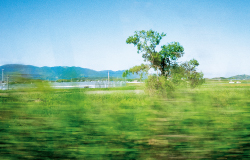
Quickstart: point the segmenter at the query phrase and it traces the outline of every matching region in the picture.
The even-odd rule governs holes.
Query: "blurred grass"
[[[250,91],[250,85],[246,84],[232,84],[212,82],[206,82],[205,84],[195,89],[179,88],[169,97],[162,98],[152,97],[145,94],[126,93],[100,94],[87,94],[84,92],[92,89],[82,89],[54,90],[48,87],[41,86],[37,89],[17,91],[1,91],[0,96],[0,159],[144,159],[249,159],[250,151],[250,101],[249,97]],[[117,90],[133,90],[143,89],[143,84],[137,85],[132,84],[123,88],[118,88]],[[115,88],[101,89],[102,90],[115,90]]]
[[[111,91],[115,90],[113,91],[118,90],[144,90],[145,84],[143,83],[127,83],[126,86],[122,87],[118,87],[102,88],[86,88],[80,89],[83,91]]]

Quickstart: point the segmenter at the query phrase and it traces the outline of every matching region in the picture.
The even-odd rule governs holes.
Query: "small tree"
[[[182,64],[181,65],[182,69],[183,68],[184,73],[184,77],[188,80],[189,80],[191,88],[192,87],[193,88],[200,84],[204,83],[203,73],[201,72],[197,72],[195,68],[199,66],[199,62],[197,60],[193,59],[189,61]]]

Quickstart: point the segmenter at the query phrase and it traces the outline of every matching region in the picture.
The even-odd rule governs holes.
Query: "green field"
[[[250,84],[246,82],[239,84],[229,84],[228,81],[207,81],[203,85],[194,89],[184,88],[177,88],[174,92],[168,93],[167,97],[159,97],[147,94],[147,92],[138,94],[131,92],[121,92],[127,90],[140,90],[144,89],[143,84],[135,85],[131,84],[122,88],[102,89],[102,91],[110,90],[114,91],[119,90],[110,94],[86,94],[93,89],[54,90],[48,87],[41,86],[37,89],[9,91],[1,91],[0,96],[0,159],[116,159],[139,159],[143,160],[162,159],[250,159]],[[100,90],[95,88],[93,91]]]

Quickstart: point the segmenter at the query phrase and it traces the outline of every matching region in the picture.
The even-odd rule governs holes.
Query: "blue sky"
[[[168,35],[162,39],[160,46],[173,41],[179,42],[185,48],[185,56],[179,60],[184,61],[194,58],[200,62],[199,70],[203,72],[205,77],[232,76],[238,74],[246,74],[250,75],[250,44],[250,0],[179,0],[174,1],[160,0],[130,0],[104,1],[98,0],[94,1],[80,0],[51,1],[41,0],[27,0],[23,1],[19,0],[0,0],[0,65],[17,63],[22,64],[40,66],[76,66],[98,70],[124,70],[144,62],[140,54],[136,54],[136,48],[132,45],[126,44],[126,38],[134,34],[134,31],[145,30],[151,29],[159,32],[163,32]]]

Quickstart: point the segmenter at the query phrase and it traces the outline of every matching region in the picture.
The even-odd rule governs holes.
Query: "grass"
[[[135,84],[127,83],[126,86],[122,87],[118,87],[102,88],[84,88],[83,91],[105,91],[120,90],[144,90],[144,88],[145,84],[143,83],[139,83]]]
[[[17,91],[3,91],[0,95],[0,158],[3,159],[175,159],[249,159],[250,151],[250,119],[249,115],[250,107],[250,85],[245,83],[239,84],[233,84],[214,82],[209,81],[200,87],[194,89],[182,88],[177,89],[170,97],[153,97],[146,94],[125,93],[101,94],[88,94],[84,93],[94,89],[62,89],[54,90],[49,88],[43,87],[37,89]],[[123,88],[118,88],[100,89],[103,90],[138,90],[143,89],[143,84],[136,85],[132,84]]]

